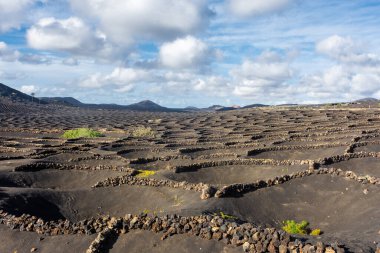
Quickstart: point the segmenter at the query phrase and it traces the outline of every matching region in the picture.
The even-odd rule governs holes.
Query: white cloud
[[[8,47],[9,46],[5,43],[0,41],[0,60],[7,62],[15,62],[17,61],[28,64],[49,64],[51,63],[51,59],[45,55],[39,54],[28,53],[24,54],[20,53],[18,50],[14,50]]]
[[[22,87],[21,85],[20,91],[26,94],[30,94],[29,95],[38,91],[38,88],[36,86],[32,85],[23,85]]]
[[[182,85],[187,84],[193,80],[197,78],[197,75],[194,73],[187,71],[168,71],[163,74],[163,80],[165,80],[165,82],[178,84]]]
[[[115,89],[115,91],[122,92],[129,92],[134,88],[137,83],[144,82],[148,82],[152,80],[149,72],[143,69],[125,68],[118,67],[113,70],[112,73],[106,75],[98,73],[91,75],[85,79],[80,82],[79,86],[86,88],[93,88],[110,87]]]
[[[354,52],[355,46],[353,41],[350,37],[345,38],[337,35],[333,35],[319,42],[316,46],[317,51],[319,52],[335,58],[344,55],[352,54],[353,50]]]
[[[177,37],[181,35],[193,33],[205,28],[210,12],[207,7],[207,2],[202,0],[127,0],[123,1],[115,0],[71,0],[70,2],[72,7],[79,15],[96,20],[99,24],[101,29],[112,41],[126,46],[132,43],[136,39],[168,39]]]
[[[262,62],[258,61],[258,62],[247,60],[245,60],[238,71],[235,71],[239,78],[250,79],[248,80],[257,81],[257,83],[263,83],[264,85],[267,83],[275,83],[284,81],[290,78],[292,73],[289,67],[289,64],[285,62]]]
[[[22,54],[20,55],[18,60],[21,62],[29,64],[51,64],[52,62],[50,58],[46,56],[37,54],[33,54],[27,53],[29,54]]]
[[[20,56],[20,52],[16,51],[18,50],[13,50],[9,48],[7,44],[4,42],[0,41],[0,59],[4,61],[11,62],[18,60],[19,56]]]
[[[373,96],[373,94],[380,91],[380,75],[368,74],[357,74],[352,77],[352,91],[356,93],[362,94],[364,96]]]
[[[317,52],[324,54],[338,61],[352,64],[369,65],[376,65],[380,64],[380,58],[376,55],[363,52],[364,51],[360,45],[352,40],[352,38],[348,37],[342,37],[337,35],[333,35],[319,42],[316,46]]]
[[[315,75],[303,85],[308,86],[312,88],[316,88],[319,90],[324,90],[324,92],[339,93],[346,92],[349,86],[351,77],[347,70],[340,65],[336,65],[326,70],[320,75]]]
[[[240,17],[247,17],[259,15],[276,12],[282,10],[294,1],[292,0],[228,0],[227,3],[232,13]]]
[[[107,57],[113,55],[113,49],[111,45],[107,44],[104,34],[94,31],[84,23],[84,21],[77,17],[71,17],[67,19],[56,19],[52,17],[41,19],[27,31],[27,40],[30,47],[41,50],[56,50],[68,52],[80,55],[94,55]]]
[[[229,80],[223,77],[219,76],[206,76],[208,77],[199,78],[199,79],[195,81],[194,88],[195,91],[206,91],[213,96],[221,96],[221,97],[230,95],[232,90],[231,89],[231,85]]]
[[[38,88],[38,94],[40,98],[42,95],[51,96],[58,96],[64,94],[65,91],[66,93],[66,88],[62,87],[47,87],[43,88]]]
[[[311,98],[315,98],[322,101],[328,99],[331,101],[333,99],[343,100],[347,101],[364,97],[370,97],[380,91],[380,75],[358,70],[354,71],[352,69],[342,65],[335,65],[321,73],[309,75],[302,79],[297,92]]]
[[[127,68],[116,68],[111,74],[106,76],[106,80],[110,83],[117,85],[123,85],[136,82],[147,80],[150,78],[149,73],[145,70],[141,69]]]
[[[331,67],[320,73],[305,76],[301,79],[300,83],[297,87],[297,93],[304,94],[304,96],[315,99],[325,99],[331,97],[334,93],[336,97],[342,96],[349,91],[350,87],[351,78],[349,73],[341,65],[337,65]]]
[[[79,84],[79,86],[86,88],[99,88],[105,85],[105,81],[103,76],[99,73],[95,73],[97,74],[93,74],[82,80],[81,81]]]
[[[62,64],[69,66],[76,66],[80,63],[79,62],[76,58],[66,58],[62,60]]]
[[[186,37],[177,39],[172,42],[164,43],[160,48],[159,55],[160,61],[164,66],[172,68],[186,68],[193,67],[197,65],[201,65],[207,62],[210,58],[211,52],[208,47],[205,43],[191,36]]]
[[[316,51],[320,53],[328,56],[336,61],[337,65],[331,67],[325,70],[321,73],[317,73],[306,76],[301,82],[301,86],[300,90],[309,97],[320,99],[333,98],[343,100],[350,100],[364,97],[373,96],[380,93],[380,72],[378,67],[380,63],[380,57],[375,54],[366,53],[363,47],[351,38],[335,35],[327,38],[316,44]]]
[[[119,88],[116,88],[115,91],[118,92],[125,93],[130,92],[136,87],[132,84],[127,84],[129,85],[125,85]]]
[[[265,95],[282,86],[293,77],[293,71],[290,66],[290,63],[283,59],[274,52],[266,51],[254,60],[246,60],[237,68],[231,71],[231,74],[234,80],[234,94],[243,97],[257,97]]]
[[[25,73],[21,72],[13,72],[1,71],[0,69],[0,77],[1,79],[10,80],[24,79],[26,77]]]
[[[5,32],[11,29],[15,28],[19,28],[25,19],[25,14],[28,8],[35,2],[37,1],[33,0],[0,0],[0,32]]]

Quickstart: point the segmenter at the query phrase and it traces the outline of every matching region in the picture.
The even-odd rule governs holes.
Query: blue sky
[[[230,105],[300,103],[316,103],[353,100],[365,97],[380,97],[380,1],[340,0],[321,1],[299,0],[118,0],[0,0],[0,82],[28,93],[34,92],[38,96],[72,96],[84,102],[128,104],[148,99],[168,107],[205,106],[216,104]]]

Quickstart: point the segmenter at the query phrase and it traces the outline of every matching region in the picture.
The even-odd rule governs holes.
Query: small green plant
[[[237,218],[238,217],[227,214],[223,212],[218,212],[220,213],[214,213],[215,216],[219,216],[224,219],[227,220],[236,220]]]
[[[308,234],[313,236],[317,236],[321,234],[322,233],[320,229],[315,229],[311,231],[312,230],[308,227],[310,223],[304,220],[299,223],[293,220],[287,220],[283,222],[284,226],[281,228],[288,233],[293,234],[306,235]]]
[[[146,178],[154,175],[157,172],[150,170],[138,170],[138,174],[135,176],[141,178]]]
[[[157,134],[156,133],[152,128],[148,127],[140,127],[133,129],[131,132],[131,136],[136,138],[143,137],[156,137]]]
[[[315,229],[311,231],[310,234],[312,236],[319,236],[321,234],[321,230],[319,229]]]
[[[66,132],[60,137],[67,139],[85,138],[89,138],[100,137],[104,136],[103,134],[99,132],[92,129],[86,128],[78,128],[76,129],[64,131]]]
[[[308,222],[304,220],[299,223],[293,220],[287,220],[283,222],[284,226],[281,228],[288,233],[293,234],[298,234],[303,235],[308,234],[307,228],[309,224]]]

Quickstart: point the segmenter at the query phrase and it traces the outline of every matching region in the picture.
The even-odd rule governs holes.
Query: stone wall
[[[304,242],[292,236],[281,230],[273,228],[266,228],[258,227],[250,223],[238,223],[232,220],[226,220],[219,216],[215,215],[205,215],[185,217],[174,215],[168,215],[161,217],[144,214],[136,215],[127,214],[125,217],[115,217],[103,216],[96,218],[92,218],[75,223],[66,220],[52,221],[44,221],[36,217],[25,214],[17,217],[0,210],[0,224],[4,224],[12,229],[23,231],[35,232],[39,234],[47,235],[88,234],[100,233],[88,248],[87,253],[102,252],[102,247],[109,237],[127,233],[130,231],[139,229],[151,231],[157,233],[161,233],[161,241],[177,234],[186,234],[208,240],[216,240],[234,246],[242,246],[243,252],[271,252],[269,253],[304,252],[308,253],[314,252],[329,253],[346,252],[343,246],[337,244],[327,245],[320,241],[316,242],[315,244]]]

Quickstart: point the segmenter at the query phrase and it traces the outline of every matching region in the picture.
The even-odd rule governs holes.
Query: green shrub
[[[134,137],[156,137],[156,133],[152,128],[148,127],[140,127],[133,129],[131,132],[131,136]]]
[[[308,234],[313,236],[317,236],[321,234],[322,233],[320,229],[315,229],[311,231],[309,227],[309,222],[305,221],[305,220],[298,223],[296,221],[292,220],[287,220],[283,222],[284,226],[281,228],[288,233],[293,234],[305,235]]]
[[[293,220],[287,220],[283,222],[284,226],[281,228],[288,233],[293,234],[298,234],[303,235],[308,234],[307,228],[309,224],[307,221],[303,221],[299,223]]]
[[[85,138],[89,138],[100,137],[104,136],[103,134],[97,131],[87,128],[79,128],[77,129],[69,130],[65,131],[65,133],[60,137],[67,139]]]

